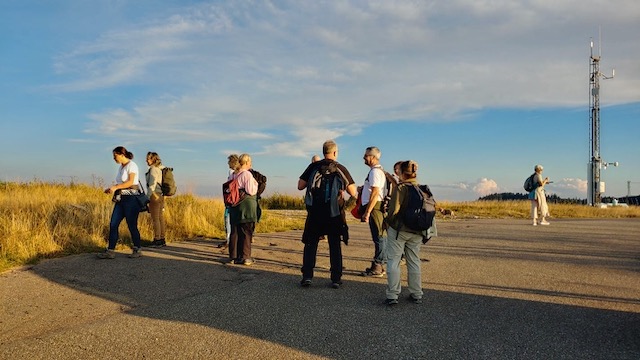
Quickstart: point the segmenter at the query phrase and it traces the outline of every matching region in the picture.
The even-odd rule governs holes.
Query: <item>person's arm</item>
[[[298,182],[298,190],[303,190],[305,189],[307,185],[307,181],[303,180],[304,179],[299,179]]]
[[[106,193],[112,193],[120,189],[127,189],[139,184],[134,184],[134,178],[135,180],[137,174],[135,173],[130,172],[129,174],[128,172],[128,178],[126,182],[119,184],[114,185],[107,189]]]
[[[378,187],[371,187],[370,201],[369,202],[366,209],[364,214],[363,215],[363,220],[364,222],[368,222],[370,215],[370,214],[375,207],[378,201],[378,196],[380,192],[380,188]]]

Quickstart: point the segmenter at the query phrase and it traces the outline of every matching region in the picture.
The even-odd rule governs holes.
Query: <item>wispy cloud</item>
[[[627,25],[637,29],[640,7],[636,1],[616,1],[616,7],[625,11],[613,11],[609,2],[593,1],[587,6],[579,1],[473,1],[456,0],[444,2],[376,1],[253,2],[239,1],[191,6],[164,18],[151,18],[134,27],[112,30],[57,57],[55,66],[62,82],[55,87],[60,91],[83,91],[117,87],[133,96],[120,107],[90,114],[87,132],[125,136],[154,136],[193,141],[224,141],[229,138],[258,140],[263,152],[299,156],[309,151],[310,136],[315,140],[338,137],[372,123],[402,119],[429,121],[456,118],[474,109],[510,107],[571,106],[584,104],[588,38],[596,33],[597,18],[612,30],[606,36],[617,40],[608,44],[612,52],[625,51],[630,59],[640,58],[634,32],[624,30]],[[611,103],[640,100],[640,69],[633,63],[623,63],[617,71],[637,74],[613,85]],[[492,186],[489,180],[475,191],[483,192]],[[136,87],[143,87],[147,90],[136,94]]]

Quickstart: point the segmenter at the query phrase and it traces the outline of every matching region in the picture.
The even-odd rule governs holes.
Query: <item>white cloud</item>
[[[117,108],[91,114],[88,132],[122,136],[119,129],[127,128],[132,137],[152,133],[177,140],[224,141],[234,135],[247,139],[269,139],[262,146],[264,153],[277,152],[297,156],[306,151],[309,133],[303,129],[313,123],[313,135],[320,139],[337,138],[371,123],[401,119],[433,120],[456,119],[470,110],[498,107],[556,107],[582,105],[585,101],[589,37],[597,34],[597,24],[601,23],[607,39],[605,61],[615,62],[614,56],[631,60],[640,57],[635,35],[639,30],[640,3],[628,0],[579,2],[575,1],[498,1],[456,0],[444,2],[388,1],[251,2],[235,1],[188,7],[169,16],[148,19],[138,25],[111,31],[60,56],[55,63],[62,80],[59,90],[78,91],[106,88],[129,90],[128,86],[147,88]],[[640,70],[633,60],[619,61],[617,71],[625,77],[608,84],[608,104],[640,100]],[[485,183],[477,191],[484,191]]]
[[[479,196],[481,197],[500,192],[497,184],[494,180],[485,178],[480,178],[477,182],[473,187],[473,191]]]

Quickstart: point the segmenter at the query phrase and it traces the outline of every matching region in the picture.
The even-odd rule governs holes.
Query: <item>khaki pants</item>
[[[164,217],[164,196],[162,195],[153,194],[150,198],[149,209],[153,226],[154,240],[166,239],[165,238],[166,225]]]

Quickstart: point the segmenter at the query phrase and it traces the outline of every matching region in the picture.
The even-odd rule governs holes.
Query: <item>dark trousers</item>
[[[330,269],[332,282],[340,282],[341,280],[343,266],[342,261],[341,244],[340,235],[329,235],[327,236],[329,247],[331,269]],[[316,261],[318,244],[318,237],[316,237],[315,241],[309,241],[304,247],[302,273],[304,278],[312,279],[314,275],[314,269],[316,265]]]
[[[246,260],[251,259],[251,243],[255,227],[255,222],[249,222],[247,223],[231,224],[231,231],[229,239],[229,254],[231,259]]]
[[[108,249],[115,249],[119,236],[119,225],[125,218],[131,236],[134,247],[140,247],[141,243],[140,234],[137,225],[140,212],[140,205],[135,197],[130,195],[122,195],[120,201],[115,203],[111,217],[109,230]]]

